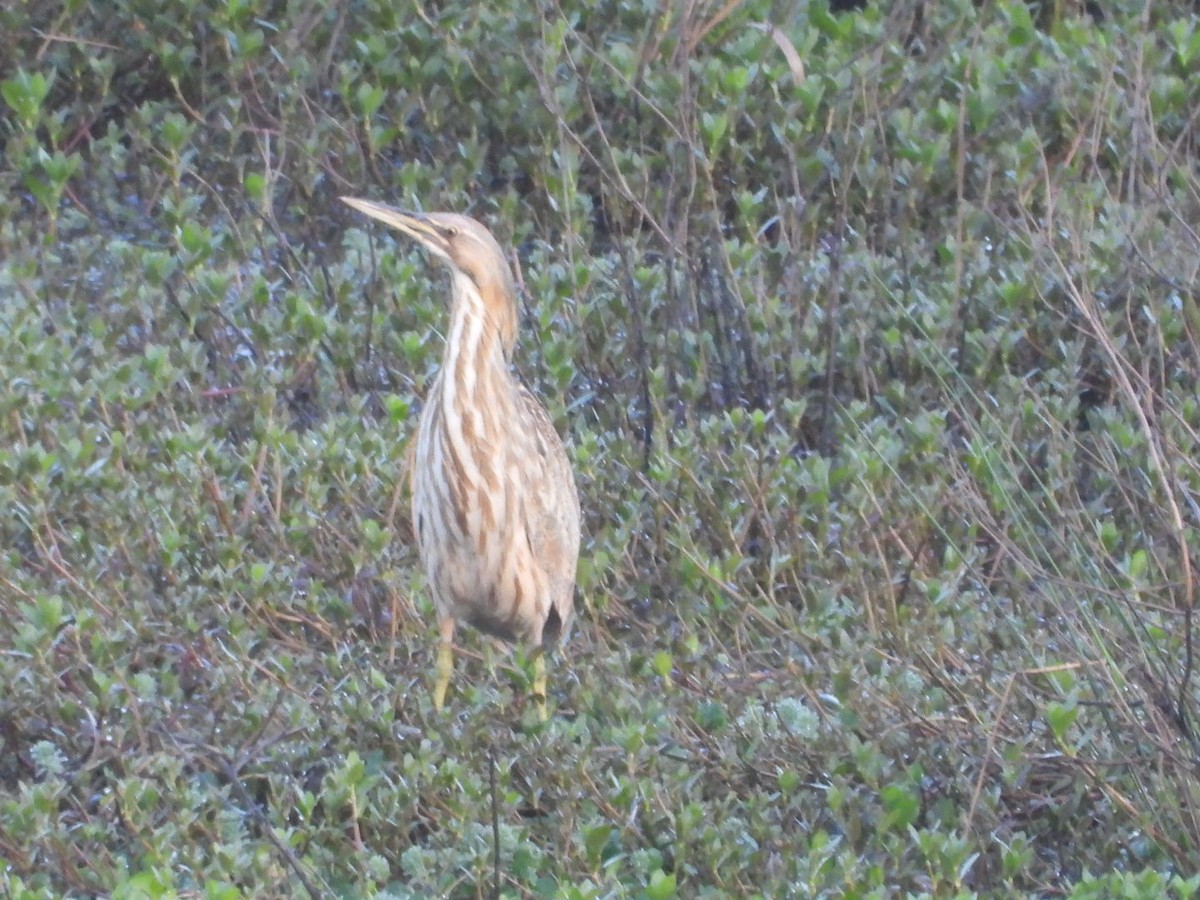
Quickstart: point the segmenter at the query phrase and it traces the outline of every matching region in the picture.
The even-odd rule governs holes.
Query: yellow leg
[[[453,668],[453,658],[452,645],[455,628],[455,620],[451,617],[446,617],[439,620],[440,639],[437,657],[436,678],[433,693],[433,702],[435,709],[440,711],[443,707],[447,690],[451,679]]]
[[[535,703],[537,704],[540,718],[543,722],[548,720],[547,697],[547,678],[545,662],[545,652],[539,648],[534,651],[535,655],[534,662],[534,675],[533,690]]]

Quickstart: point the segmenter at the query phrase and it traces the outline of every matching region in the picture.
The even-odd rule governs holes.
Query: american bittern
[[[346,204],[409,235],[451,268],[451,322],[441,368],[427,396],[410,457],[412,512],[419,550],[439,618],[440,641],[433,701],[441,709],[452,673],[452,640],[459,619],[505,641],[524,641],[534,646],[535,696],[545,718],[546,681],[544,655],[570,625],[580,538],[578,495],[565,449],[543,406],[509,371],[519,323],[513,276],[500,246],[486,228],[468,216],[450,213],[414,213],[362,199],[342,197]]]

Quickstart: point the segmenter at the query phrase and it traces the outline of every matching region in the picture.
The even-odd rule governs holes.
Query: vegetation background
[[[492,890],[494,800],[504,897],[933,896],[1195,897],[1200,888],[1200,745],[1195,641],[1200,337],[1200,22],[1194,3],[895,1],[834,12],[822,0],[541,3],[233,0],[26,0],[0,8],[0,877],[4,897],[481,896]],[[467,634],[447,713],[434,715],[428,693],[434,635],[406,521],[405,443],[441,353],[445,280],[410,244],[337,204],[345,193],[479,216],[513,249],[525,306],[519,365],[570,437],[587,519],[575,637],[552,665],[554,718],[543,727],[525,701],[529,666]]]

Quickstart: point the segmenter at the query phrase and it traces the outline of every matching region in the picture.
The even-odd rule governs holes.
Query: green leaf
[[[673,660],[671,654],[665,651],[658,651],[653,658],[652,667],[656,674],[665,679],[670,676],[673,665]]]
[[[1036,38],[1037,32],[1028,7],[1022,0],[1014,0],[1001,5],[1002,15],[1008,20],[1009,29],[1007,35],[1010,46],[1015,47],[1021,47],[1028,44]]]
[[[727,114],[719,113],[703,112],[700,118],[700,125],[707,145],[711,151],[715,149],[726,132],[729,122]]]
[[[1046,719],[1056,740],[1060,743],[1065,743],[1065,736],[1078,717],[1079,709],[1076,704],[1051,703],[1046,710]]]
[[[359,86],[356,92],[356,101],[363,118],[367,120],[371,119],[382,105],[387,96],[387,92],[382,88],[364,83]]]
[[[589,828],[584,834],[584,849],[589,865],[597,869],[609,855],[610,844],[615,836],[615,830],[608,823]]]
[[[1143,548],[1135,551],[1130,555],[1126,569],[1130,581],[1137,582],[1141,580],[1147,571],[1148,565],[1148,557],[1147,553]]]
[[[824,35],[834,40],[841,40],[846,37],[853,25],[852,21],[847,24],[842,22],[837,16],[833,15],[823,3],[812,3],[808,9],[810,22]]]
[[[914,786],[909,784],[886,785],[881,792],[881,799],[885,813],[883,824],[885,830],[905,830],[916,822],[920,809],[920,798]]]
[[[676,875],[668,874],[659,869],[651,875],[649,884],[646,889],[646,895],[649,900],[668,900],[676,895]]]
[[[247,173],[244,178],[244,187],[248,195],[256,200],[261,201],[265,196],[265,187],[266,181],[264,176],[260,173]]]
[[[1120,535],[1117,526],[1110,520],[1105,520],[1100,524],[1099,531],[1099,538],[1106,552],[1113,553],[1118,546]]]
[[[714,702],[707,702],[700,705],[695,716],[696,723],[704,730],[708,732],[715,732],[724,729],[728,723],[728,717],[723,706]]]
[[[384,398],[384,403],[387,413],[389,421],[393,423],[399,423],[407,421],[411,410],[411,406],[408,400],[403,396],[392,394]]]
[[[346,758],[343,776],[347,786],[357,786],[361,784],[365,777],[365,765],[358,752],[353,750],[348,753]]]
[[[0,83],[0,95],[12,110],[24,128],[31,129],[36,126],[42,104],[49,92],[51,82],[39,72],[30,74],[20,69],[15,76]]]
[[[39,598],[35,604],[27,604],[23,606],[28,621],[40,631],[53,636],[64,622],[64,601],[60,595],[53,594]]]

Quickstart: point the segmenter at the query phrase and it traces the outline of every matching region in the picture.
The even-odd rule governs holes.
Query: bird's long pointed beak
[[[342,196],[341,201],[364,214],[380,221],[406,234],[420,243],[436,256],[449,260],[448,242],[439,228],[426,217],[419,213],[406,211],[396,207],[364,199]]]

